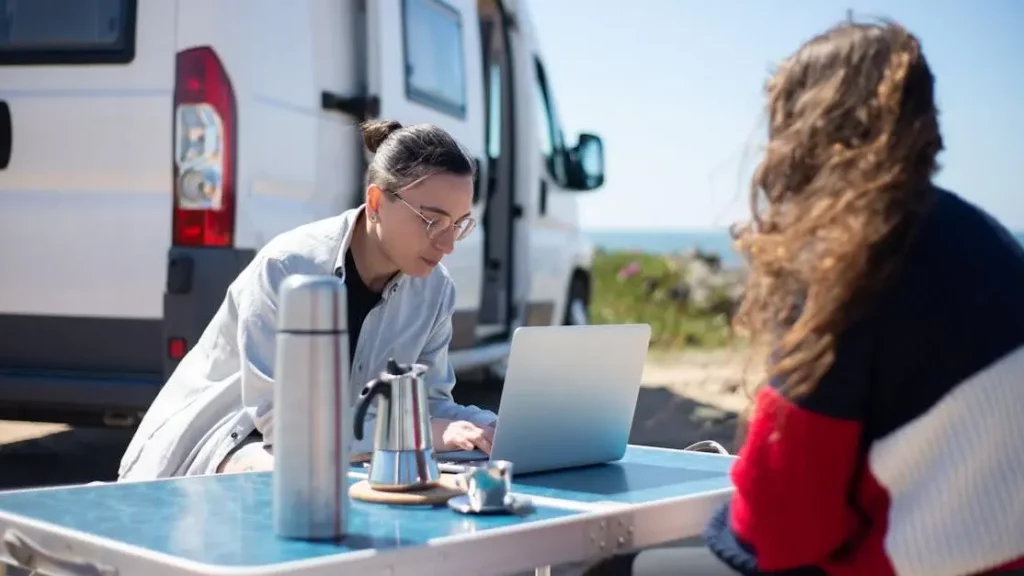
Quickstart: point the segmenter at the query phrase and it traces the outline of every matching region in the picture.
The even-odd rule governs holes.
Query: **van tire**
[[[577,271],[574,275],[570,285],[563,321],[563,325],[585,325],[589,324],[589,314],[590,294],[589,279],[584,273]]]

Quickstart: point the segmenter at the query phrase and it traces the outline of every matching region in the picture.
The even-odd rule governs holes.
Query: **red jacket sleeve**
[[[758,391],[745,442],[731,473],[735,488],[734,496],[718,520],[710,525],[705,536],[710,548],[726,562],[744,573],[776,572],[820,567],[858,532],[861,519],[849,502],[862,458],[863,425],[862,420],[870,379],[870,340],[864,327],[857,327],[842,339],[833,366],[811,393],[796,401],[787,398],[779,389],[779,382],[773,382]]]

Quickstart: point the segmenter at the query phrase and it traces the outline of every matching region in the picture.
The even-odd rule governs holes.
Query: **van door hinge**
[[[361,121],[377,117],[380,112],[380,101],[379,97],[373,95],[345,96],[335,93],[327,91],[322,91],[321,98],[321,105],[324,110],[337,111],[354,117]]]
[[[635,523],[632,513],[623,512],[591,521],[587,527],[587,537],[586,541],[588,556],[594,558],[601,558],[620,554],[633,548],[634,540]]]

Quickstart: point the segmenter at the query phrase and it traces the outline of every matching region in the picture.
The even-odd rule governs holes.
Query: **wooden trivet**
[[[351,486],[349,494],[352,499],[368,502],[397,505],[426,505],[443,504],[453,497],[466,492],[456,484],[455,475],[449,474],[442,474],[437,484],[430,488],[413,491],[386,491],[373,489],[365,479],[357,482]]]

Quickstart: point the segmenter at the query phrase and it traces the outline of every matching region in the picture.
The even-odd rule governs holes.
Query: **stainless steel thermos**
[[[349,421],[349,355],[346,290],[342,281],[334,276],[292,275],[283,281],[279,291],[275,367],[273,450],[273,520],[276,533],[279,537],[305,539],[334,539],[345,535],[349,509],[347,474],[349,466],[349,445],[352,425]]]

